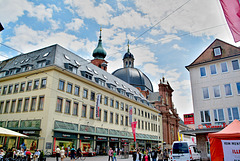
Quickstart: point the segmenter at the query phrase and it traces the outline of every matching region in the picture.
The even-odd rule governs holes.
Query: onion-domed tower
[[[127,52],[123,57],[123,68],[118,69],[111,74],[117,77],[134,86],[140,90],[143,95],[147,97],[148,94],[153,92],[153,87],[151,82],[149,78],[140,70],[136,68],[134,68],[134,57],[129,48],[129,42],[128,44],[128,48]]]
[[[107,54],[105,50],[103,49],[102,44],[101,33],[102,29],[100,27],[100,33],[98,45],[94,50],[92,56],[93,54],[94,59],[90,61],[92,62],[91,63],[106,71],[107,71],[107,63],[109,63],[105,60],[103,59],[105,58]]]

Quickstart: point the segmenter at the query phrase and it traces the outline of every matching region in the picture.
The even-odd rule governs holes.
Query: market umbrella
[[[11,136],[15,137],[13,136],[18,137],[29,137],[25,135],[11,130],[1,127],[0,128],[0,136]]]

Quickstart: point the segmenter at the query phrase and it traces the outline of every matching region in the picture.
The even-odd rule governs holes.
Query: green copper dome
[[[102,46],[101,33],[102,30],[100,28],[100,33],[99,40],[97,48],[93,51],[93,54],[92,54],[95,59],[104,59],[105,58],[107,54],[105,50],[104,50]]]

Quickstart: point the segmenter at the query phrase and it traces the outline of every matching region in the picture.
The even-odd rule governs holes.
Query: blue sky
[[[108,71],[111,73],[117,69],[122,67],[122,59],[127,50],[127,41],[130,40],[130,52],[135,56],[135,66],[144,72],[151,80],[153,84],[155,93],[158,89],[158,84],[161,77],[163,76],[167,79],[174,90],[173,97],[174,104],[181,118],[183,114],[193,112],[189,74],[185,67],[195,59],[217,38],[237,46],[234,42],[223,15],[220,4],[218,0],[148,0],[61,0],[63,1],[55,0],[0,0],[0,21],[5,28],[0,34],[0,42],[13,48],[23,53],[33,51],[54,44],[58,44],[77,54],[86,59],[93,59],[92,54],[97,45],[100,27],[102,26],[102,33],[103,47],[107,51]],[[19,53],[0,44],[0,61],[17,55],[21,53]]]

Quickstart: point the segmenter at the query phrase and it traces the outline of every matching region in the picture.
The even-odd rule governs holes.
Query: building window
[[[101,111],[102,111],[99,107],[99,120],[101,120]]]
[[[61,80],[59,80],[59,85],[58,89],[64,91],[65,81]]]
[[[32,97],[31,105],[30,110],[31,111],[35,111],[36,107],[36,105],[37,97]]]
[[[141,126],[140,125],[140,120],[138,120],[138,128],[139,130]]]
[[[79,96],[80,91],[80,87],[75,85],[74,94],[75,95]]]
[[[27,84],[27,89],[25,90],[30,91],[32,87],[32,81],[29,81]]]
[[[204,100],[205,99],[209,99],[209,94],[208,87],[204,87],[203,89],[202,87],[203,95]]]
[[[29,103],[29,98],[25,98],[24,106],[23,111],[26,112],[28,111]]]
[[[228,72],[228,69],[227,64],[228,63],[225,62],[221,63],[221,67],[222,73]]]
[[[2,114],[4,105],[4,101],[1,101],[0,104],[0,114]]]
[[[113,112],[110,112],[110,123],[113,123]]]
[[[239,116],[239,111],[238,107],[234,107],[226,109],[228,110],[228,116],[229,122],[230,124],[233,120],[237,119],[238,121],[240,117]]]
[[[230,86],[230,84],[226,84],[224,85],[225,91],[225,95],[228,96],[232,96],[231,84]]]
[[[72,93],[72,83],[68,83],[67,86],[67,91],[65,92]]]
[[[125,111],[128,112],[128,105],[126,103],[125,107]],[[135,110],[136,110],[136,109],[135,108]]]
[[[88,91],[89,90],[85,89],[83,91],[83,98],[88,98]]]
[[[148,129],[150,132],[150,123],[148,121]]]
[[[210,65],[210,69],[211,75],[213,75],[217,74],[216,65],[214,64],[212,65]]]
[[[140,109],[138,109],[138,114],[140,117]]]
[[[102,121],[107,122],[107,112],[108,111],[104,110],[104,120]]]
[[[57,104],[56,111],[58,112],[62,112],[63,100],[62,98],[58,97],[57,100]]]
[[[82,115],[81,116],[86,118],[86,111],[87,113],[86,109],[87,111],[87,106],[86,105],[82,105]]]
[[[39,85],[39,80],[35,80],[34,82],[34,86],[33,89],[38,89]]]
[[[92,92],[91,90],[91,95],[90,99],[91,101],[95,101],[95,92]]]
[[[92,119],[94,119],[94,107],[92,106],[90,106],[90,114],[89,118]]]
[[[145,118],[147,118],[147,112],[145,112]]]
[[[9,85],[8,92],[8,94],[11,94],[13,89],[13,85]]]
[[[125,126],[128,126],[128,120],[129,122],[128,116],[125,116]]]
[[[133,113],[136,114],[136,107],[134,107]]]
[[[145,122],[145,130],[147,130],[147,122]]]
[[[44,104],[44,96],[39,96],[38,110],[43,110]]]
[[[18,93],[19,88],[19,84],[15,84],[14,89],[14,93]]]
[[[23,92],[25,89],[25,82],[23,82],[21,83],[20,92]]]
[[[144,121],[142,121],[142,129],[144,129]]]
[[[71,102],[70,100],[66,100],[65,107],[65,112],[66,114],[70,114]]]
[[[217,98],[219,98],[221,96],[220,93],[220,86],[218,84],[217,86],[213,86],[214,97]]]
[[[4,113],[8,113],[9,111],[9,109],[10,101],[6,101]]]
[[[11,108],[10,112],[13,113],[14,113],[16,104],[16,100],[12,100]]]
[[[78,114],[78,103],[76,102],[74,102],[73,106],[73,110],[72,114],[77,116]]]
[[[106,95],[104,98],[104,105],[108,105],[108,97]]]
[[[201,77],[205,77],[206,75],[206,71],[205,67],[201,67],[200,70],[200,75]]]
[[[205,110],[207,111],[200,111],[201,118],[201,122],[204,123],[210,123],[211,122],[210,115],[210,114],[209,110]]]
[[[119,102],[117,100],[116,102],[115,106],[116,104],[115,108],[119,109]]]
[[[116,114],[115,117],[115,124],[119,124],[119,114]]]
[[[239,70],[239,61],[237,60],[233,60],[232,63],[233,70]]]
[[[145,112],[141,111],[141,116],[144,117],[144,113]]]
[[[239,93],[240,95],[240,82],[237,82],[236,85],[238,95]]]
[[[17,112],[21,112],[22,104],[22,99],[18,99],[17,110]]]
[[[218,56],[222,55],[222,52],[221,47],[215,47],[217,48],[213,48],[214,55],[215,57]]]
[[[113,107],[114,105],[114,100],[112,99],[110,99],[110,107]]]
[[[46,83],[47,79],[46,78],[42,78],[41,81],[41,88],[46,88]]]
[[[5,95],[7,92],[7,86],[5,86],[3,87],[3,91],[2,95]]]
[[[124,104],[125,103],[121,102],[121,110],[124,110]]]
[[[224,112],[223,109],[215,109],[214,112],[214,118],[215,124],[219,124],[217,123],[223,124],[221,123],[225,122],[224,116]]]
[[[120,125],[123,125],[124,121],[123,123],[124,119],[124,117],[125,116],[121,115],[120,120]]]

